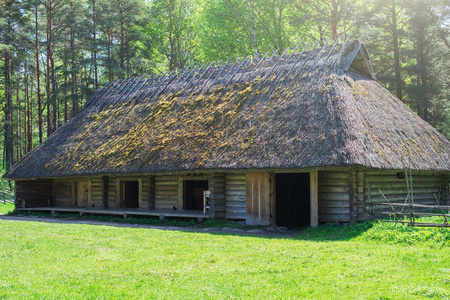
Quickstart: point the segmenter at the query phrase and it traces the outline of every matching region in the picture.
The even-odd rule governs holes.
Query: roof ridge
[[[204,72],[205,64],[201,67],[195,66],[189,67],[177,73],[173,72],[158,73],[153,79],[149,81],[150,76],[139,86],[144,76],[118,80],[109,84],[102,89],[96,91],[92,97],[87,101],[85,107],[95,106],[101,109],[105,106],[113,105],[127,101],[157,98],[162,92],[177,94],[182,97],[188,97],[192,94],[199,94],[208,92],[215,86],[233,86],[238,83],[250,82],[258,77],[262,77],[262,82],[269,80],[278,83],[286,81],[290,82],[311,76],[318,78],[322,81],[326,74],[346,72],[361,48],[365,49],[363,44],[357,40],[349,42],[350,34],[343,43],[339,45],[340,35],[333,44],[328,45],[329,38],[320,49],[316,49],[320,41],[316,42],[312,49],[308,50],[308,43],[301,52],[297,53],[298,45],[290,52],[287,47],[281,56],[276,57],[277,49],[267,60],[268,52],[263,58],[255,57],[251,59],[249,55],[239,64],[239,57],[231,64],[231,57],[223,67],[220,61],[216,67],[212,61]],[[363,52],[362,57],[366,64],[368,59]],[[330,57],[334,58],[332,63],[328,64]],[[346,56],[348,55],[352,56],[349,60]],[[369,73],[373,75],[369,66]],[[296,66],[301,62],[301,67]]]

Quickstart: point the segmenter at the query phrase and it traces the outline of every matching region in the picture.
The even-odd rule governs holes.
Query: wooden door
[[[88,180],[82,180],[77,182],[77,188],[76,192],[77,198],[76,196],[77,202],[77,206],[83,206],[87,207],[88,205],[89,191],[89,187]]]
[[[270,225],[271,221],[270,190],[270,176],[268,172],[262,172],[260,173],[246,173],[246,223],[250,225]]]

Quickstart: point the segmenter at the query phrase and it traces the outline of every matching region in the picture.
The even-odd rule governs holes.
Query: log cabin
[[[374,75],[366,47],[361,41],[348,39],[340,43],[303,49],[239,61],[193,67],[182,72],[137,77],[113,82],[93,94],[79,114],[55,132],[45,141],[8,170],[4,177],[15,181],[15,207],[20,210],[75,211],[82,213],[113,214],[171,217],[214,218],[244,221],[248,224],[291,226],[316,226],[325,222],[353,222],[367,219],[370,212],[376,210],[383,195],[392,202],[404,202],[408,192],[404,170],[412,173],[415,201],[422,203],[449,203],[450,142],[378,83]]]

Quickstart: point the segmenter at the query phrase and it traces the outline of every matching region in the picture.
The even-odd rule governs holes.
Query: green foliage
[[[369,230],[361,234],[360,239],[377,241],[383,243],[402,244],[406,245],[423,244],[433,247],[449,247],[450,237],[450,230],[447,228],[421,227],[409,226],[406,224],[399,224],[384,222],[381,221],[374,224],[374,226]],[[438,222],[439,223],[443,223],[442,218],[427,218],[424,220],[415,220],[420,222],[423,221],[430,223]]]
[[[378,221],[374,222],[367,221],[362,223],[357,223],[344,226],[335,223],[329,224],[315,228],[310,227],[299,234],[299,239],[319,241],[336,240],[371,242],[370,241],[386,244],[411,245],[422,245],[430,247],[450,247],[450,228],[423,227],[409,226],[406,224]],[[416,222],[433,223],[437,223],[442,224],[444,221],[442,217],[426,217],[417,219]]]

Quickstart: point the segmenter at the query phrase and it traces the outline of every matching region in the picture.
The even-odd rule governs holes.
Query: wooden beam
[[[90,178],[88,181],[88,206],[91,206],[91,194],[92,196],[91,189],[92,181]]]
[[[349,207],[349,220],[350,222],[354,222],[354,184],[353,186],[354,180],[354,170],[352,169],[350,169],[348,173],[348,179]]]
[[[310,224],[313,228],[319,225],[318,209],[318,171],[314,171],[310,172]]]
[[[138,181],[138,206],[139,208],[143,206],[142,204],[143,198],[143,182],[142,178],[139,178]]]
[[[76,184],[75,180],[72,179],[71,182],[71,193],[72,201],[72,205],[76,206],[77,205],[76,190]]]
[[[148,189],[148,196],[149,208],[150,210],[154,210],[155,208],[155,176],[149,176]]]
[[[272,225],[276,225],[276,198],[276,180],[275,174],[274,172],[270,172],[269,174],[270,190],[270,213],[271,223]]]
[[[106,176],[102,176],[102,199],[103,207],[104,209],[108,209],[108,177]]]

